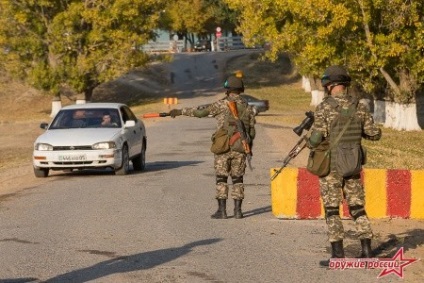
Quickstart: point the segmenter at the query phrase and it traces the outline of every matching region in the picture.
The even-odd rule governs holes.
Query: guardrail
[[[153,41],[146,44],[140,48],[145,52],[157,53],[161,52],[166,53],[170,52],[174,53],[183,52],[185,51],[185,47],[184,40],[180,40],[176,41],[172,40],[166,41]],[[217,51],[224,51],[244,49],[248,48],[244,44],[242,40],[242,36],[234,36],[230,37],[223,37],[217,38],[216,43],[214,50]]]
[[[145,52],[171,52],[175,53],[182,52],[184,48],[184,42],[183,40],[173,41],[175,40],[171,40],[167,41],[153,41],[146,44],[141,47],[141,49]]]
[[[217,51],[224,51],[233,50],[244,49],[246,48],[242,40],[242,37],[240,36],[234,36],[232,37],[221,37],[217,39]]]

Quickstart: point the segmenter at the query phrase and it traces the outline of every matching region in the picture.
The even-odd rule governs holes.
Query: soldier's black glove
[[[172,118],[176,118],[174,117],[178,116],[182,115],[182,110],[180,109],[172,109],[169,113],[169,114]]]

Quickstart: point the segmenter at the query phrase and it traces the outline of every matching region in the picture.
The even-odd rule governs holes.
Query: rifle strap
[[[234,116],[229,107],[229,103],[227,103],[227,109],[229,112],[229,114],[233,116],[233,118],[241,120],[243,119],[247,111],[248,107],[248,106],[245,108],[241,116],[240,117],[240,114],[238,118]],[[236,108],[238,104],[236,101],[235,101],[231,101],[236,103]],[[228,102],[230,102],[229,100]]]
[[[236,124],[238,120],[239,121],[244,124],[242,119],[243,119],[247,112],[247,106],[242,113],[241,118],[239,113],[237,118],[232,112],[230,108],[230,103],[233,102],[235,103],[235,106],[238,112],[237,104],[238,105],[236,101],[232,100],[230,102],[230,99],[227,103],[226,116],[224,120],[224,128],[228,129],[228,133],[230,137],[231,138],[234,134],[238,132]],[[234,119],[234,122],[229,120]]]

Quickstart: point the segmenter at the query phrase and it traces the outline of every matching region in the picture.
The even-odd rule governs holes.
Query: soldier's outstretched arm
[[[201,118],[209,116],[215,116],[216,113],[219,113],[220,109],[220,107],[219,103],[215,102],[206,107],[202,108],[198,107],[190,108],[183,108],[182,111],[182,115],[193,117]]]
[[[199,118],[207,117],[209,115],[210,111],[206,108],[204,109],[196,109],[191,112],[189,116],[191,116]]]

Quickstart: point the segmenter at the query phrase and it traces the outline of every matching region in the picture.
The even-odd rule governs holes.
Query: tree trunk
[[[372,51],[375,49],[373,42],[371,33],[370,28],[366,19],[370,16],[366,13],[363,1],[357,1],[360,6],[362,14],[362,18],[367,42],[369,49],[372,55],[375,59],[378,59],[376,54]],[[395,94],[395,96],[400,96],[401,92],[399,88],[390,75],[383,67],[380,67],[379,70]]]
[[[311,101],[310,106],[316,106],[322,102],[324,96],[324,92],[325,91],[321,90],[319,83],[315,77],[311,76],[309,76],[308,79],[310,83],[311,91]]]
[[[311,90],[311,84],[309,78],[306,76],[302,76],[302,87],[305,91],[306,92],[311,92],[312,88]]]
[[[394,102],[383,102],[379,101],[381,102],[376,103],[376,110],[374,115],[376,122],[379,122],[376,116],[377,114],[380,119],[383,111],[384,111],[384,127],[391,128],[397,130],[403,130],[407,131],[422,130],[418,122],[418,115],[417,106],[415,103],[411,104],[402,104]]]
[[[398,72],[399,80],[399,85],[402,96],[400,97],[399,98],[399,102],[404,103],[408,103],[415,102],[415,95],[418,89],[418,85],[414,85],[415,80],[411,77],[410,71],[405,68],[401,68]]]
[[[52,102],[52,108],[51,112],[50,117],[54,117],[59,111],[62,107],[61,103],[61,99],[60,95],[56,95],[58,96],[53,97]]]
[[[84,96],[87,103],[89,103],[91,101],[93,94],[93,92],[95,88],[94,86],[90,86],[92,87],[88,87],[84,92]]]

